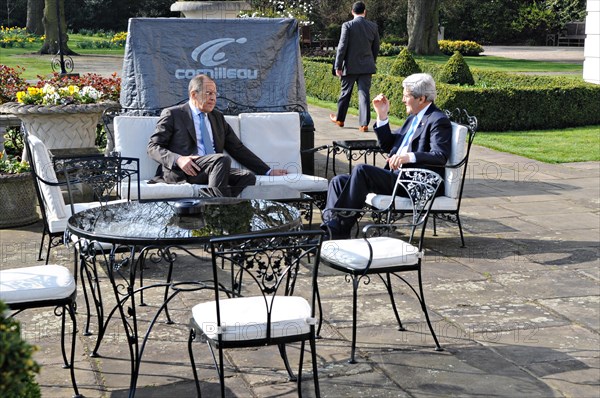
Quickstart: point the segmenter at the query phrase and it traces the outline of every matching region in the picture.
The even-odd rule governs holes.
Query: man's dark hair
[[[352,11],[356,14],[363,14],[365,11],[366,6],[365,5],[362,1],[358,1],[353,4]]]

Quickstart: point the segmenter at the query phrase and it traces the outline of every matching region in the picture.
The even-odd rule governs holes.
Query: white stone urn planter
[[[250,10],[251,8],[250,4],[245,1],[178,1],[171,5],[170,10],[174,12],[181,12],[186,18],[207,19],[229,19],[236,18],[240,11]]]
[[[117,104],[113,102],[108,102],[89,104],[55,105],[26,105],[13,102],[0,104],[0,112],[17,116],[25,126],[28,133],[38,137],[45,144],[48,149],[63,148],[87,148],[95,146],[96,134],[96,127],[104,110]]]
[[[36,193],[32,176],[33,175],[29,172],[14,174],[0,174],[0,228],[9,228],[27,225],[35,222],[39,219],[36,207]]]

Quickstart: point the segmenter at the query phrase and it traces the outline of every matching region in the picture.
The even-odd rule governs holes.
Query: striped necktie
[[[213,154],[215,153],[208,129],[207,129],[205,120],[206,116],[202,111],[199,114],[200,123],[200,127],[202,143],[204,147],[205,155]]]

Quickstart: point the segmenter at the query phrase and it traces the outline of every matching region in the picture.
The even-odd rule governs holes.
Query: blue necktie
[[[398,149],[397,154],[402,154],[408,152],[408,148],[412,140],[413,135],[416,130],[418,118],[415,116],[408,131],[405,135],[401,145]]]
[[[200,127],[202,143],[204,147],[205,153],[205,155],[213,154],[215,153],[209,133],[205,123],[205,115],[202,111],[200,114],[199,112],[200,123]]]

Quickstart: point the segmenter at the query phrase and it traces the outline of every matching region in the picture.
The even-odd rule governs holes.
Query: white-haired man
[[[409,116],[401,128],[392,132],[388,120],[390,105],[388,99],[382,94],[377,95],[372,102],[377,115],[377,120],[374,127],[381,148],[389,154],[385,168],[364,164],[356,165],[350,174],[336,176],[329,184],[326,208],[323,213],[323,223],[321,227],[329,232],[331,239],[348,238],[355,219],[337,217],[327,209],[334,208],[348,208],[359,209],[363,207],[367,195],[371,193],[391,195],[400,167],[424,167],[444,176],[444,168],[451,150],[451,122],[445,114],[432,103],[436,97],[436,87],[433,78],[427,74],[421,73],[408,76],[403,82],[403,102]],[[444,190],[440,187],[439,194]]]

